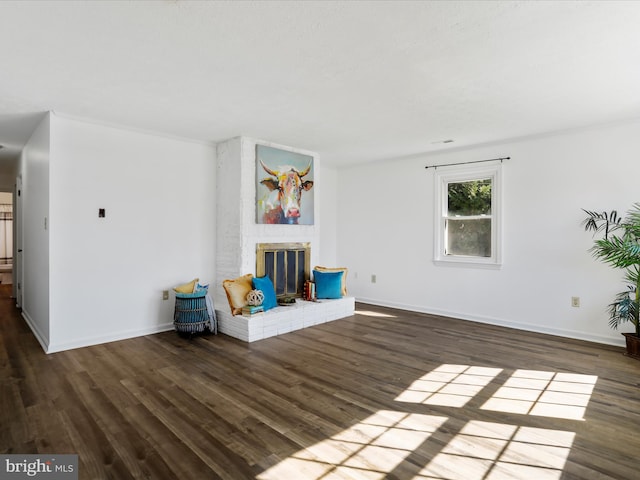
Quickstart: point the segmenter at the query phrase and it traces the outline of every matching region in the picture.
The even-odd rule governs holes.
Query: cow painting
[[[314,183],[312,179],[313,157],[284,151],[259,145],[257,149],[257,185],[259,189],[257,205],[257,222],[267,224],[313,224],[313,197],[307,200],[310,208],[303,209],[302,205],[303,197],[303,192],[309,192],[312,188]]]

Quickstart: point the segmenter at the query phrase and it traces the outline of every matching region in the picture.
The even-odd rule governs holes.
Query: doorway
[[[8,284],[12,284],[13,270],[13,194],[6,192],[0,192],[0,284],[4,285]]]

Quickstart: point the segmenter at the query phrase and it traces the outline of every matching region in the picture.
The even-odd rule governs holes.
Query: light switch
[[[104,218],[105,216],[105,209],[103,208],[99,208],[99,212],[98,214],[99,218]]]

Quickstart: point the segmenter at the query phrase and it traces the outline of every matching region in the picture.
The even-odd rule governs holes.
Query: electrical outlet
[[[377,279],[375,274],[372,274],[371,277],[371,283],[376,283],[376,281]]]
[[[572,297],[571,300],[571,306],[574,307],[580,307],[580,297]]]
[[[168,300],[169,298],[169,291],[167,290],[163,290],[163,292],[162,296],[163,300]]]

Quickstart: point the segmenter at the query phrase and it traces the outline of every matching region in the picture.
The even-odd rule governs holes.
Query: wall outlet
[[[163,290],[162,295],[162,299],[164,300],[168,300],[169,298],[169,291],[167,290]]]
[[[371,277],[371,283],[376,283],[377,279],[375,274],[372,274]]]
[[[571,297],[571,306],[574,307],[580,307],[580,297]]]

